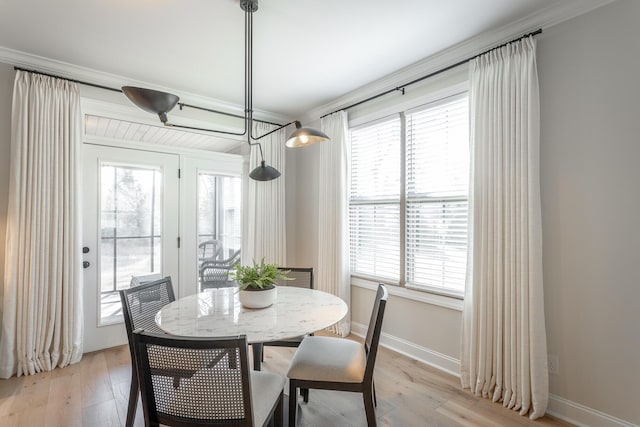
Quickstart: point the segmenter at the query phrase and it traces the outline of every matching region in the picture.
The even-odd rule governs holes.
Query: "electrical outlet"
[[[550,374],[555,375],[559,375],[559,359],[557,355],[553,355],[549,354],[548,357],[548,370]]]

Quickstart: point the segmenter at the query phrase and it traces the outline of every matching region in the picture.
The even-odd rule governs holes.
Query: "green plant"
[[[257,290],[261,289],[265,290],[275,287],[278,280],[293,280],[286,275],[291,271],[285,271],[278,269],[278,264],[265,264],[264,257],[259,265],[254,262],[253,266],[243,266],[239,263],[235,264],[235,272],[232,273],[235,280],[239,285],[240,289],[248,289]]]

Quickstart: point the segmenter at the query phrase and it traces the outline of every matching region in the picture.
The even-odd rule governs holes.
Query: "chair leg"
[[[363,397],[368,427],[375,427],[377,426],[375,410],[372,388],[366,387],[363,391]]]
[[[302,388],[301,390],[301,394],[303,397],[303,399],[304,403],[308,403],[309,399],[309,389],[307,388]]]
[[[296,423],[297,401],[297,388],[294,380],[290,379],[289,396],[289,416],[288,427],[295,427]]]
[[[374,406],[377,407],[377,400],[375,387],[375,383],[372,378],[372,386],[373,398]]]
[[[256,371],[260,371],[261,369],[261,364],[263,349],[263,344],[261,343],[254,343],[252,344],[253,356],[253,360],[254,370]]]
[[[280,394],[274,414],[273,419],[274,423],[274,427],[284,427],[283,424],[283,410],[284,392],[281,392]]]
[[[132,427],[134,423],[137,407],[138,398],[139,394],[139,387],[138,380],[137,376],[135,372],[135,368],[132,366],[133,373],[131,381],[129,399],[127,411],[126,422],[125,427]]]

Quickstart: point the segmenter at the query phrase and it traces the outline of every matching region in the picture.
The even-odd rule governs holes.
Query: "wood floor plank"
[[[82,408],[93,406],[97,404],[113,400],[114,398],[108,370],[104,355],[107,351],[85,354],[82,369]]]
[[[46,408],[46,427],[82,427],[82,397],[81,393],[82,387],[82,374],[77,371],[73,374],[52,378],[50,385],[49,397]]]
[[[17,396],[12,405],[11,412],[20,413],[27,409],[45,407],[49,396],[49,388],[52,374],[49,372],[41,372],[39,374],[25,377],[19,390],[17,390]]]
[[[63,427],[124,426],[130,382],[131,365],[128,346],[121,346],[103,351],[86,354],[78,364],[33,376],[0,380],[0,425],[4,427],[29,426]],[[378,400],[376,415],[380,426],[406,427],[486,427],[490,426],[543,427],[565,427],[570,425],[550,417],[534,421],[487,399],[480,398],[461,388],[458,378],[381,347],[374,374]],[[306,404],[299,400],[299,427],[355,426],[367,426],[361,394],[318,390],[311,390],[310,402]],[[291,348],[265,347],[264,370],[285,375],[295,350]],[[136,414],[135,427],[145,426],[140,406]]]
[[[490,419],[483,416],[475,411],[475,405],[471,406],[462,405],[455,402],[447,402],[435,411],[465,427],[495,427],[503,424],[499,421],[495,419]]]
[[[122,425],[117,412],[115,401],[112,399],[89,406],[84,407],[82,410],[82,421],[84,426],[116,427],[121,427]]]
[[[0,380],[0,420],[4,419],[3,418],[11,415],[15,399],[18,394],[18,392],[21,388],[25,377],[14,377],[4,380]]]
[[[39,406],[30,407],[22,411],[18,425],[19,427],[23,427],[44,426],[46,421],[46,406],[41,405]]]

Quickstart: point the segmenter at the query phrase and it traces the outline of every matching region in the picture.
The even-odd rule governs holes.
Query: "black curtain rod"
[[[84,85],[112,91],[122,93],[121,89],[114,88],[78,80],[34,70],[22,68],[23,67],[14,66],[14,70],[17,70],[32,73],[46,76]],[[241,119],[245,119],[246,117],[235,114],[207,108],[195,106],[183,103],[179,103],[180,111],[185,107],[192,108],[214,113],[228,116]],[[280,124],[257,119],[252,119],[254,121],[277,126],[281,126]],[[206,129],[197,129],[201,131]]]
[[[22,68],[14,65],[14,70],[17,70],[37,74],[59,79],[67,81],[84,85],[112,91],[122,93],[122,90],[105,86],[87,82],[77,80],[43,72],[29,69]]]
[[[511,43],[522,40],[522,39],[537,35],[542,33],[542,29],[539,29],[532,32],[528,33],[510,41],[458,62],[436,71],[396,87],[372,96],[355,103],[323,115],[320,117],[321,119],[325,117],[343,110],[347,110],[368,102],[397,91],[401,91],[404,96],[405,92],[405,88],[409,86],[450,70],[497,49],[499,49]]]

